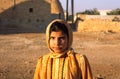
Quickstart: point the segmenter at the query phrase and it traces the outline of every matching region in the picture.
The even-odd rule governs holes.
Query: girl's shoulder
[[[80,58],[86,56],[84,54],[78,53],[76,53],[75,51],[74,56]]]
[[[77,60],[80,61],[86,61],[87,59],[86,55],[79,53],[75,53],[74,55]]]

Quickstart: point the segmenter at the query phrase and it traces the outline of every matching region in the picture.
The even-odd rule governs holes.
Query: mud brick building
[[[64,16],[63,9],[59,0],[0,0],[0,33],[26,33],[31,32],[29,33],[34,32],[45,32],[46,27],[50,21],[52,21],[54,19],[59,18],[64,19]]]

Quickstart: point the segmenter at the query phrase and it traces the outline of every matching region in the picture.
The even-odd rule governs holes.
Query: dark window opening
[[[39,22],[41,20],[37,19],[36,18],[36,22]]]
[[[29,12],[32,13],[33,12],[33,8],[29,8]]]
[[[12,10],[15,10],[15,6],[13,6]]]

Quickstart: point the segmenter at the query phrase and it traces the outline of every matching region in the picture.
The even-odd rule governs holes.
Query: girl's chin
[[[61,54],[65,52],[62,51],[57,50],[53,52],[56,52],[54,53]]]

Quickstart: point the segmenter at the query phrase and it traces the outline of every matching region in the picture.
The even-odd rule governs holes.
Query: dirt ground
[[[43,33],[27,33],[25,34],[12,34],[0,35],[0,79],[33,79],[33,76],[34,72],[38,57],[41,55],[47,54],[49,51],[46,46],[45,39],[45,34]],[[76,52],[84,54],[88,57],[93,73],[94,79],[120,79],[120,33],[102,32],[79,32],[74,32],[74,37],[73,48],[74,48]]]

